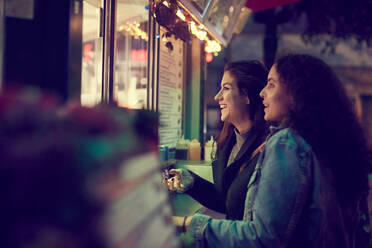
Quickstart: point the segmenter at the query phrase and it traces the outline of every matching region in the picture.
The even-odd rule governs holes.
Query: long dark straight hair
[[[229,72],[233,76],[237,83],[240,94],[248,96],[250,102],[247,106],[249,117],[253,122],[253,128],[264,129],[266,128],[264,117],[264,107],[262,103],[262,99],[259,95],[260,92],[264,87],[267,81],[268,71],[262,63],[257,60],[242,60],[244,61],[239,61],[227,63],[224,68],[224,72]],[[223,146],[224,142],[231,132],[233,132],[234,127],[229,121],[225,121],[222,129],[220,133],[216,136],[217,148],[217,154],[221,147]]]

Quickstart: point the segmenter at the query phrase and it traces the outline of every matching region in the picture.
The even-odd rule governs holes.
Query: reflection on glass
[[[210,11],[208,11],[208,21],[215,26],[217,32],[221,35],[225,37],[225,38],[229,36],[227,33],[232,31],[231,30],[230,25],[234,15],[238,9],[240,5],[241,0],[231,0],[225,1],[219,0],[215,0],[212,6]]]
[[[203,14],[204,11],[208,4],[208,2],[211,0],[191,0],[191,2],[196,9],[201,13],[199,14]]]
[[[81,104],[85,106],[93,106],[101,102],[102,96],[102,53],[103,39],[100,35],[100,20],[101,10],[103,7],[103,0],[83,0],[83,23],[82,38],[83,42],[82,67],[81,94]]]
[[[116,42],[115,61],[114,98],[120,106],[130,108],[140,109],[146,107],[147,103],[147,88],[148,74],[147,70],[148,40],[148,11],[145,7],[149,4],[147,0],[118,0],[117,7],[116,33],[115,36]]]

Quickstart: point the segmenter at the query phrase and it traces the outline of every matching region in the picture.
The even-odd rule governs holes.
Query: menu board
[[[159,58],[158,101],[158,110],[160,114],[159,141],[160,145],[165,145],[171,148],[175,147],[177,142],[182,135],[182,124],[183,102],[184,68],[184,42],[179,39],[175,40],[173,36],[164,38],[166,31],[165,29],[161,28],[160,33],[161,37],[160,39]]]

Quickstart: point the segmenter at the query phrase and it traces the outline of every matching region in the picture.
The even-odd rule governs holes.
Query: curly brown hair
[[[346,203],[349,201],[354,202],[363,194],[368,193],[368,180],[367,173],[369,164],[368,151],[365,138],[360,124],[355,114],[351,103],[342,84],[334,72],[326,63],[319,59],[309,55],[299,54],[287,54],[277,60],[275,64],[281,83],[285,84],[295,103],[288,117],[287,124],[301,135],[310,144],[322,165],[329,167],[333,174],[334,182],[340,201]]]

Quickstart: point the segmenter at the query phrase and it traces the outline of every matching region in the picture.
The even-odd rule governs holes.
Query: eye
[[[275,86],[272,82],[268,82],[266,87],[269,88],[273,88]]]

